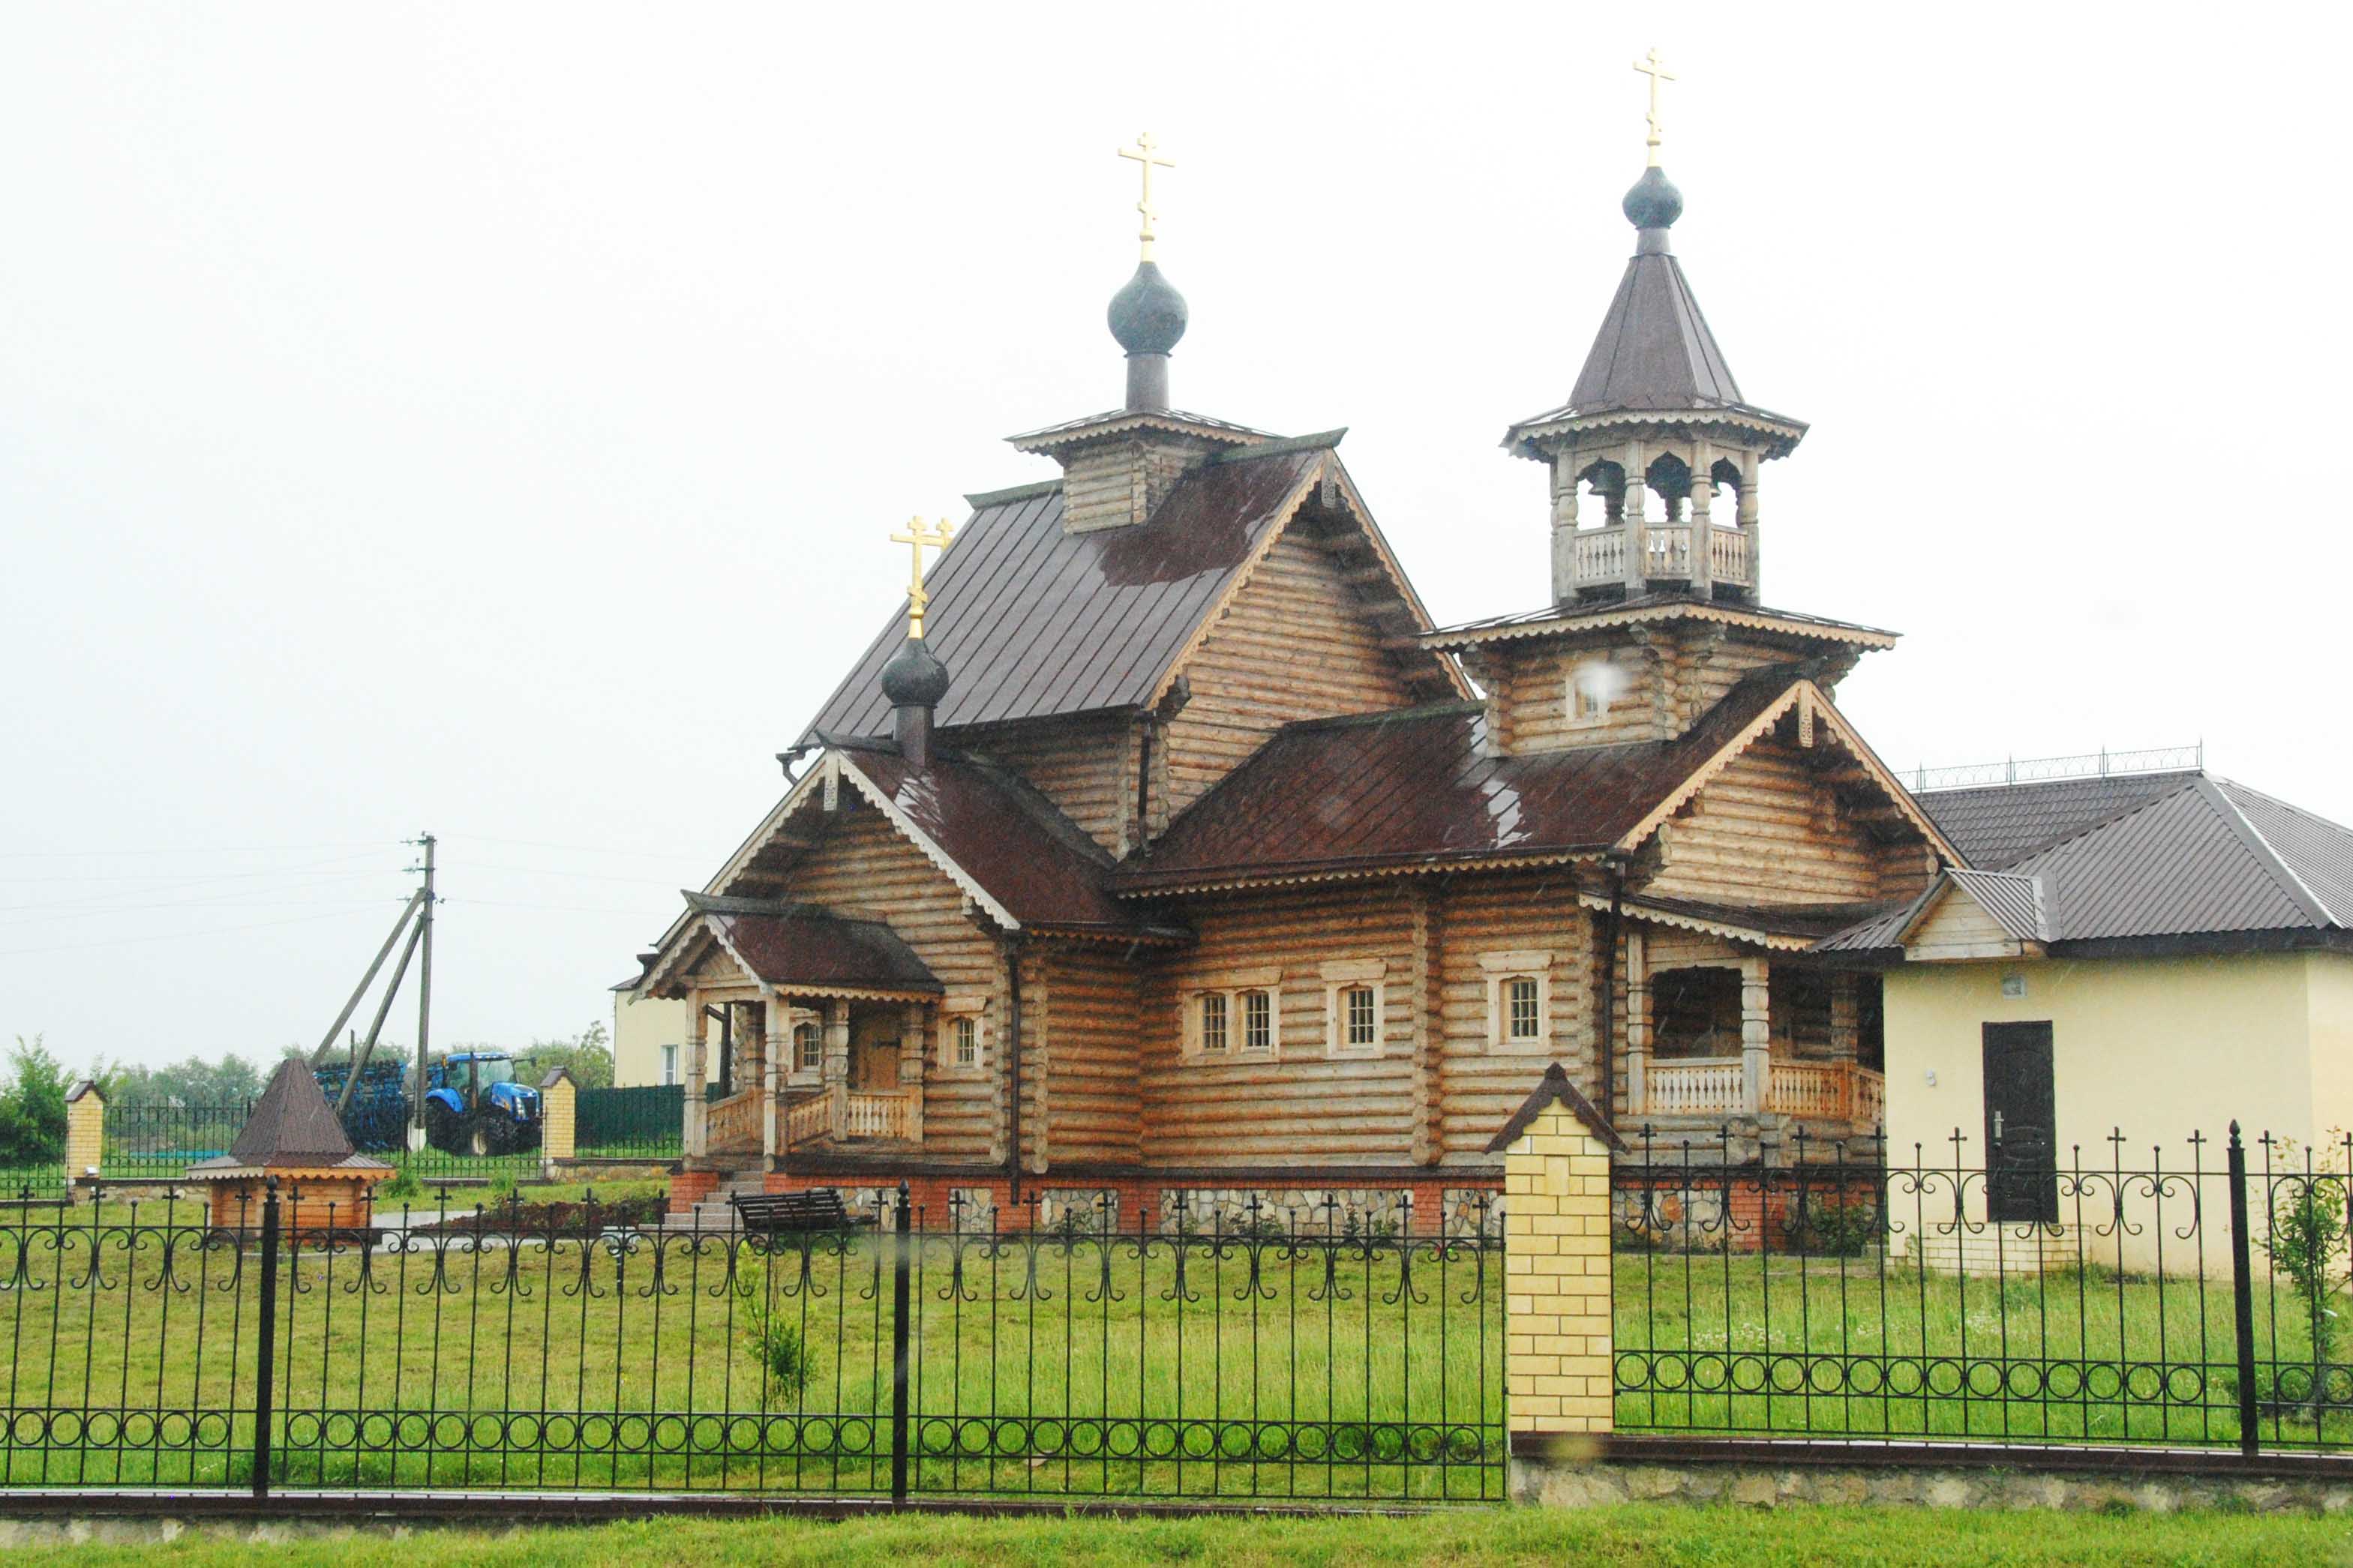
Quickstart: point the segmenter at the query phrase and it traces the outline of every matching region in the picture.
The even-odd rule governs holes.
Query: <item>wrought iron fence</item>
[[[575,1102],[575,1152],[591,1158],[622,1158],[674,1159],[683,1152],[684,1085],[674,1084],[617,1088],[579,1089]]]
[[[114,1204],[0,1224],[0,1334],[10,1346],[0,1484],[80,1489],[506,1488],[965,1495],[1494,1499],[1503,1496],[1503,1270],[1499,1226],[1447,1237],[1298,1222],[1163,1232],[1119,1228],[1108,1203],[1025,1228],[927,1228],[902,1194],[887,1226],[778,1237],[658,1228],[648,1210],[595,1204],[355,1217],[292,1192],[212,1215],[183,1199]]]
[[[215,1105],[109,1103],[104,1106],[100,1175],[112,1179],[177,1179],[191,1163],[226,1154],[252,1111],[251,1099]]]
[[[2222,1146],[2195,1135],[2170,1152],[2112,1137],[2102,1150],[1978,1164],[1957,1132],[1943,1163],[1916,1147],[1903,1163],[1883,1159],[1878,1147],[1792,1141],[1781,1163],[1738,1163],[1729,1138],[1668,1142],[1645,1131],[1615,1179],[1617,1408],[1619,1429],[1746,1436],[2204,1445],[2313,1449],[2353,1447],[2353,1335],[2345,1300],[2353,1208],[2353,1138],[2318,1151],[2265,1136],[2245,1148],[2234,1122]]]

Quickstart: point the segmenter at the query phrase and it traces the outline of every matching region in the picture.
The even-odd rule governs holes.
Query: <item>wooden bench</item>
[[[857,1223],[848,1212],[839,1189],[816,1188],[778,1194],[734,1196],[731,1200],[742,1229],[749,1233],[769,1235],[847,1229]]]

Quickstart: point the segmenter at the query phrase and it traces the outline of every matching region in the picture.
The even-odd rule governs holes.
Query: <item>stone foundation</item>
[[[1807,1464],[1794,1467],[1766,1462],[1647,1462],[1612,1458],[1513,1458],[1510,1467],[1510,1495],[1514,1501],[1548,1507],[1580,1508],[1634,1502],[1732,1503],[1757,1507],[1886,1505],[2006,1510],[2042,1510],[2170,1511],[2188,1509],[2342,1514],[2353,1510],[2353,1473],[2313,1474],[2155,1473],[2120,1455],[2113,1468],[2042,1468],[2022,1453],[2012,1465]],[[2216,1454],[2216,1468],[2222,1469],[2233,1456]]]

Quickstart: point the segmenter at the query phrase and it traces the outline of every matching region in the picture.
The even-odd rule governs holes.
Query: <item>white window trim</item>
[[[1589,669],[1614,670],[1612,661],[1606,658],[1588,658],[1577,661],[1567,670],[1563,686],[1565,723],[1567,728],[1577,729],[1595,727],[1607,721],[1613,701],[1604,689],[1591,692],[1597,705],[1592,713],[1579,713],[1579,675]]]
[[[1553,1016],[1550,970],[1556,955],[1551,951],[1516,950],[1481,953],[1478,960],[1485,979],[1487,1004],[1487,1047],[1493,1052],[1542,1054],[1553,1047]],[[1534,1039],[1514,1040],[1508,1031],[1507,982],[1516,979],[1533,979],[1537,984],[1538,1033]]]
[[[659,1052],[660,1072],[660,1083],[666,1086],[682,1081],[680,1075],[681,1063],[684,1053],[680,1045],[673,1043],[661,1045]]]
[[[938,1003],[934,1059],[942,1076],[967,1079],[987,1077],[992,1054],[992,1033],[987,1015],[988,1002],[985,996],[949,996]],[[957,1020],[970,1017],[975,1026],[975,1062],[969,1066],[958,1064],[955,1058]]]
[[[821,1084],[826,1046],[825,1039],[826,1021],[822,1012],[809,1008],[791,1007],[786,1010],[785,1039],[786,1063],[785,1082],[791,1087],[808,1087]],[[814,1068],[803,1068],[797,1065],[797,1029],[806,1024],[817,1027],[818,1045],[818,1060]]]
[[[1282,969],[1277,966],[1221,973],[1184,992],[1181,1006],[1180,1031],[1182,1057],[1188,1061],[1268,1060],[1279,1057],[1282,1042]],[[1244,995],[1252,991],[1263,991],[1270,996],[1269,1044],[1261,1048],[1246,1046]],[[1219,994],[1226,997],[1226,1049],[1215,1053],[1205,1049],[1202,1028],[1202,1000]]]
[[[1387,1045],[1386,1011],[1386,960],[1376,959],[1331,961],[1321,965],[1319,972],[1324,986],[1325,1054],[1333,1058],[1371,1058],[1382,1056]],[[1343,1015],[1342,997],[1346,991],[1362,986],[1370,988],[1373,999],[1373,1041],[1368,1047],[1346,1044],[1346,1020]]]

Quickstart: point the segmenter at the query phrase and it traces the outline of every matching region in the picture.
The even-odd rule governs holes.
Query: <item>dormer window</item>
[[[1567,680],[1566,710],[1571,726],[1598,724],[1604,720],[1613,701],[1626,685],[1623,674],[1605,658],[1580,661],[1570,671]]]

